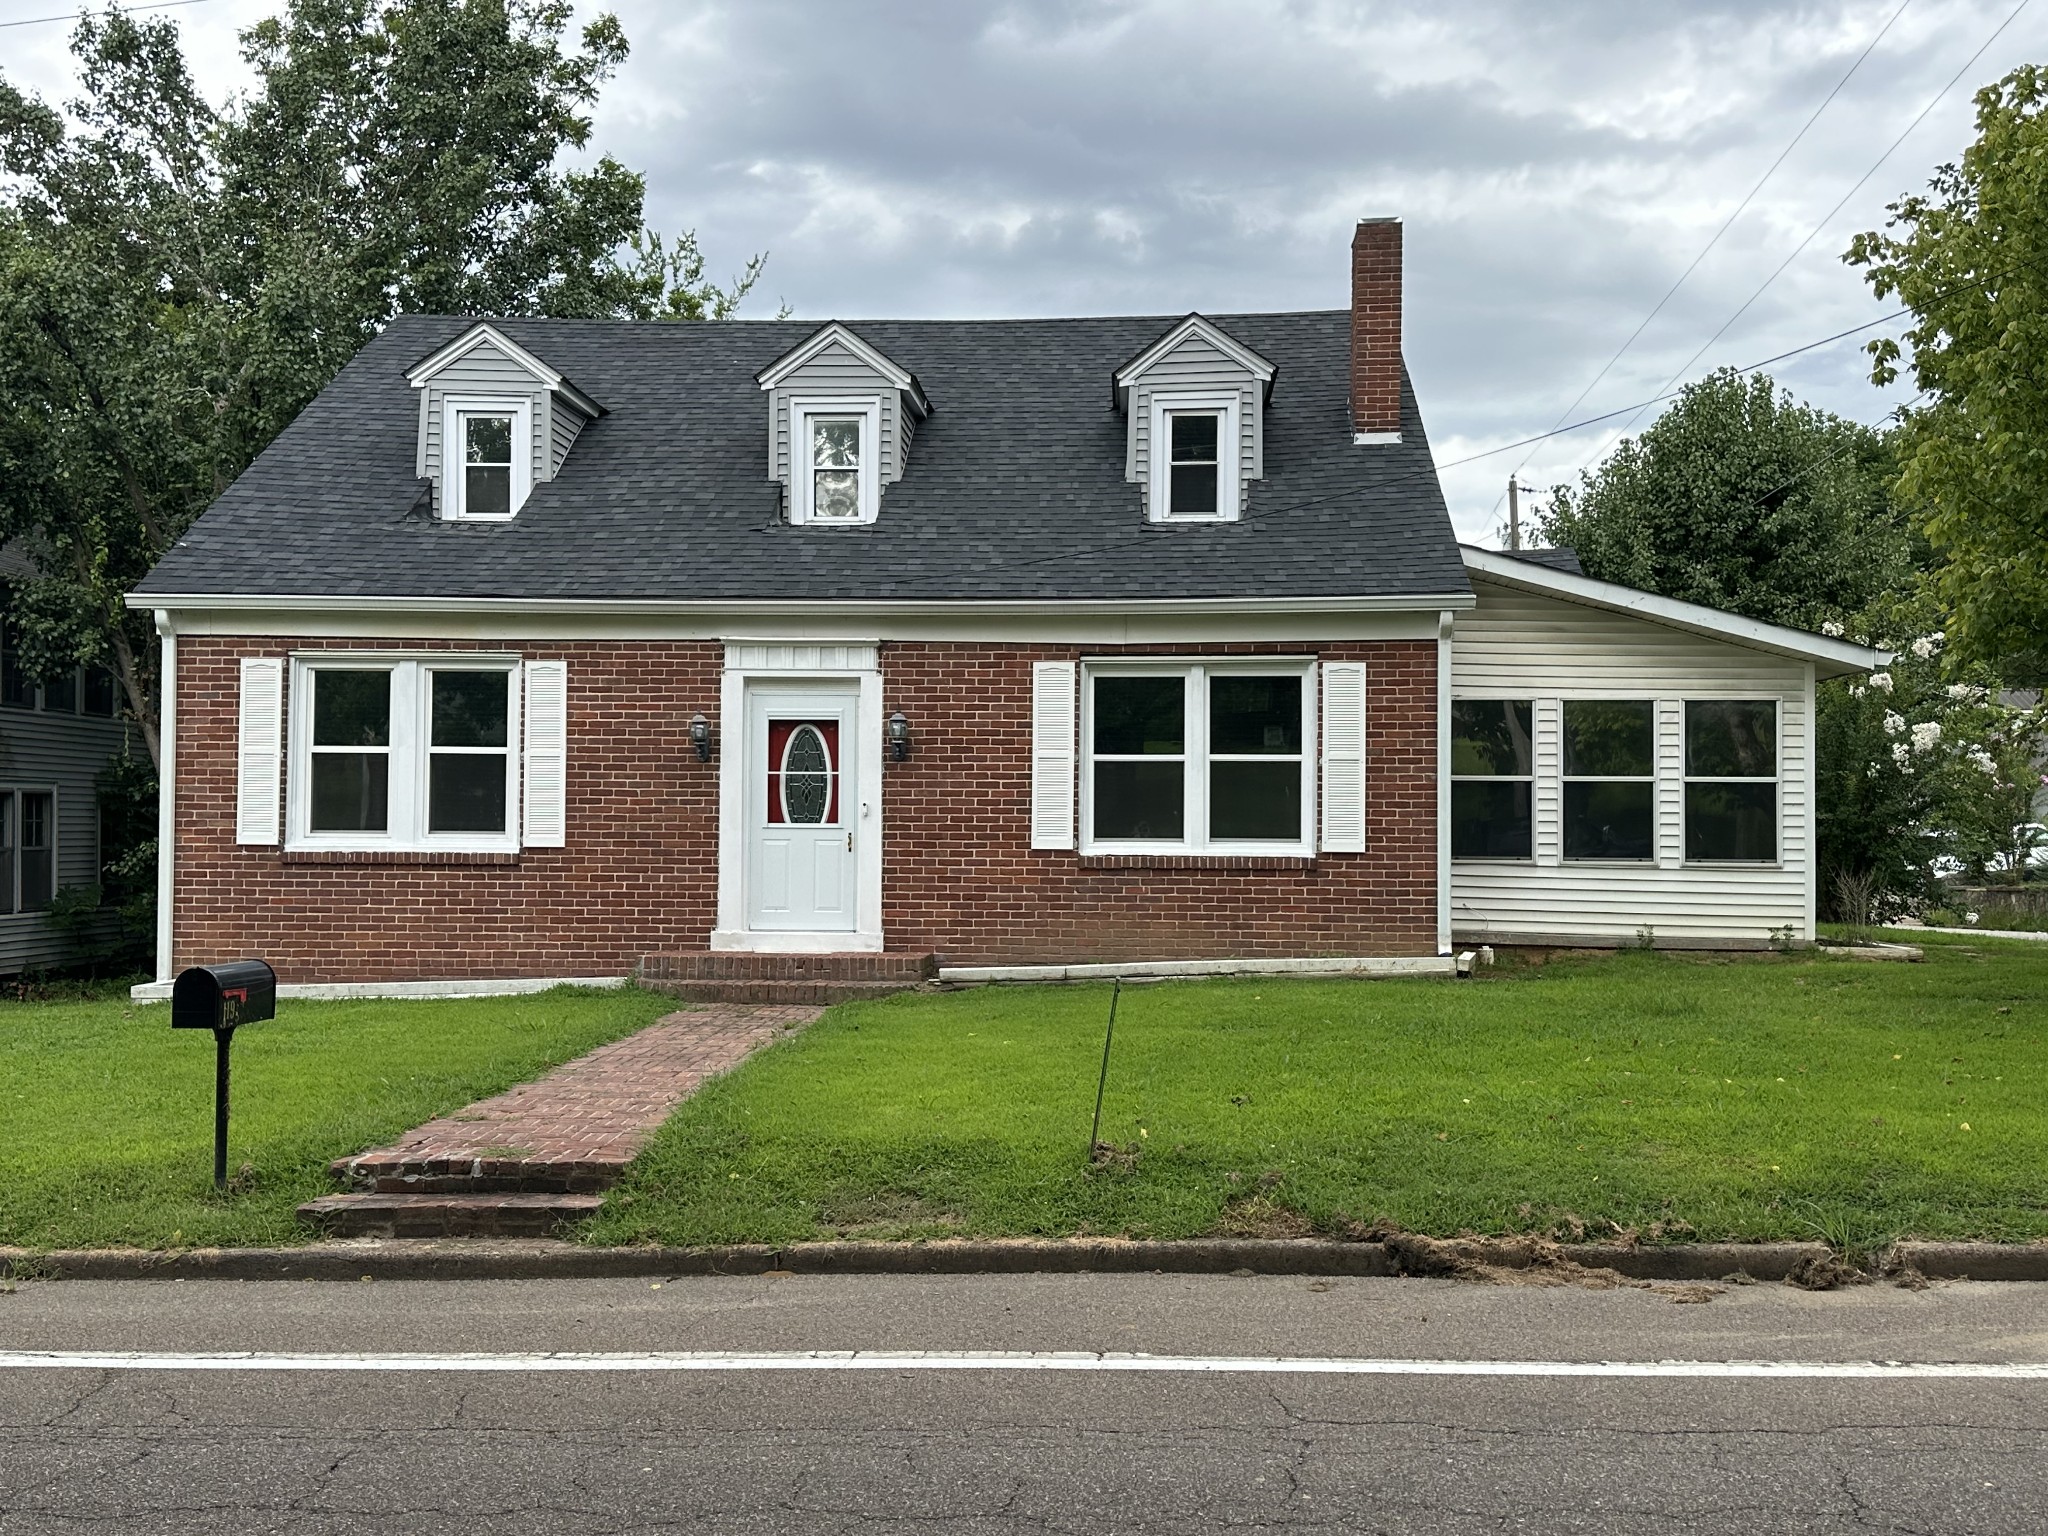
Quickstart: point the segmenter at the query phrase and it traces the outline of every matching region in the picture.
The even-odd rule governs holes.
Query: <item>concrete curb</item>
[[[840,1242],[700,1248],[597,1248],[555,1241],[367,1240],[278,1249],[106,1250],[36,1251],[0,1248],[0,1276],[90,1280],[499,1280],[793,1274],[1179,1273],[1373,1277],[1456,1273],[1461,1267],[1607,1269],[1643,1281],[1714,1281],[1739,1272],[1759,1281],[1783,1281],[1798,1265],[1830,1254],[1821,1243],[1631,1245],[1605,1244],[1554,1245],[1492,1240],[1434,1241],[1398,1238],[1388,1242],[1205,1239],[1174,1242],[1095,1240],[1038,1241]],[[1900,1243],[1885,1268],[1910,1268],[1931,1279],[2048,1281],[2048,1245]]]

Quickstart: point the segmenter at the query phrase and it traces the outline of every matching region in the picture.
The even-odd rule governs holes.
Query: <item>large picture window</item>
[[[303,658],[294,673],[291,780],[292,841],[300,845],[364,848],[510,849],[517,846],[517,670],[512,660],[451,654],[419,659]]]
[[[1452,703],[1451,739],[1452,807],[1452,855],[1456,858],[1532,858],[1533,704],[1529,701],[1458,700]]]
[[[55,888],[56,833],[55,794],[47,790],[0,789],[0,915],[34,912],[49,907]]]
[[[1273,665],[1107,666],[1089,671],[1084,851],[1308,851],[1313,806],[1310,690],[1305,662]]]
[[[1650,861],[1654,856],[1654,709],[1651,701],[1567,700],[1563,704],[1563,854],[1567,860]]]
[[[1778,855],[1778,794],[1777,707],[1774,701],[1688,701],[1685,706],[1685,856],[1688,861],[1774,862]]]

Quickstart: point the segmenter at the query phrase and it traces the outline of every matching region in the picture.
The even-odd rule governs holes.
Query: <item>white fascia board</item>
[[[406,376],[411,387],[423,388],[433,377],[480,345],[488,343],[531,374],[548,390],[559,393],[586,416],[594,418],[604,414],[603,408],[574,384],[533,354],[512,341],[488,322],[480,322],[456,339],[414,366]]]
[[[1888,664],[1894,658],[1891,652],[1773,624],[1709,607],[1535,564],[1504,553],[1466,545],[1460,548],[1468,571],[1501,585],[1634,617],[1730,643],[1815,663],[1822,677],[1870,671]]]
[[[915,391],[922,400],[922,392],[913,376],[863,340],[841,322],[832,321],[756,375],[757,382],[763,391],[775,389],[794,371],[809,361],[818,353],[834,343],[841,345],[885,378],[895,389]]]
[[[1276,365],[1229,335],[1219,327],[1199,314],[1190,314],[1113,375],[1118,388],[1128,386],[1191,335],[1197,335],[1244,367],[1262,382],[1270,382],[1275,375]]]

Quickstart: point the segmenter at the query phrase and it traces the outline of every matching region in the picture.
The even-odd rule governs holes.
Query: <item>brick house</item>
[[[1314,313],[999,321],[631,323],[403,316],[361,352],[131,595],[163,633],[165,778],[159,971],[242,954],[270,958],[287,984],[424,990],[425,984],[627,976],[649,956],[914,953],[972,975],[1095,962],[1208,967],[1311,960],[1429,970],[1465,938],[1752,944],[1813,933],[1811,708],[1815,678],[1874,665],[1871,651],[1586,579],[1565,551],[1517,557],[1458,545],[1401,358],[1401,225],[1381,219],[1357,227],[1349,309]]]

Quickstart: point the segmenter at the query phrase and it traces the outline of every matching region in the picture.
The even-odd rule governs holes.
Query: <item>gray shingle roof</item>
[[[1575,550],[1569,547],[1540,547],[1500,551],[1512,558],[1536,565],[1577,575],[1586,574]]]
[[[493,323],[586,390],[609,412],[586,428],[560,470],[507,525],[435,521],[415,469],[418,402],[405,370],[475,322],[461,317],[403,316],[369,344],[204,515],[138,588],[144,594],[615,599],[1143,599],[1250,596],[1429,596],[1470,590],[1411,390],[1405,386],[1402,443],[1354,447],[1347,409],[1349,315],[1334,312],[1211,317],[1280,367],[1266,421],[1265,479],[1251,484],[1242,522],[1217,525],[1147,525],[1136,485],[1124,480],[1125,421],[1109,404],[1110,373],[1178,318],[848,322],[860,335],[922,380],[935,411],[917,430],[905,478],[885,489],[877,524],[826,529],[782,524],[779,487],[767,478],[767,410],[754,375],[817,328],[817,322],[654,323],[514,320]]]

